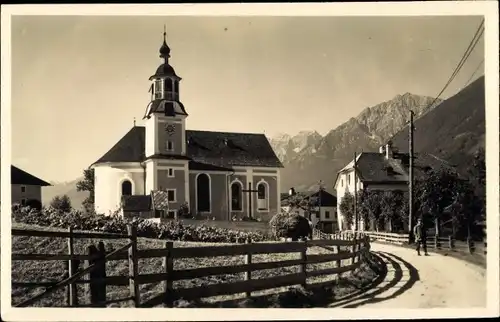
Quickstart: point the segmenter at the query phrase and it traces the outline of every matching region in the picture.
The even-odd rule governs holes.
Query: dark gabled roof
[[[133,195],[129,196],[122,196],[122,207],[123,211],[128,212],[137,212],[150,211],[152,206],[151,197],[150,195]]]
[[[93,164],[109,162],[139,162],[143,161],[144,157],[145,149],[145,131],[144,127],[134,126],[106,153]]]
[[[187,155],[195,161],[224,167],[239,166],[283,167],[271,146],[267,138],[264,134],[237,133],[225,132],[197,131],[190,131],[186,131],[187,147]]]
[[[295,194],[302,195],[304,199],[308,199],[312,197],[314,198],[318,198],[317,202],[319,202],[319,198],[321,195],[321,206],[324,207],[336,207],[337,205],[337,198],[333,195],[324,190],[320,190],[322,191],[304,192],[298,192]],[[287,194],[283,193],[281,195],[281,205],[284,206],[288,206],[289,204],[289,199],[290,195],[286,193]]]
[[[262,134],[201,131],[194,131],[186,130],[187,150],[187,156],[163,155],[155,155],[154,158],[173,159],[188,159],[195,163],[190,164],[190,169],[210,170],[216,167],[220,170],[224,171],[228,171],[234,166],[283,167],[273,150],[266,136]],[[144,162],[145,131],[144,127],[135,126],[106,153],[98,160],[93,164],[109,162]]]
[[[51,184],[41,179],[36,177],[25,171],[17,167],[12,165],[11,168],[11,184],[27,185],[46,186],[51,186]]]
[[[357,174],[362,182],[367,184],[371,183],[384,184],[406,184],[409,179],[409,153],[396,153],[393,158],[387,159],[383,153],[371,152],[364,152],[359,155],[357,162]],[[446,169],[454,171],[453,165],[432,155],[423,153],[415,153],[414,160],[414,178],[417,179],[424,177],[429,170]],[[340,173],[351,168],[353,161],[348,165],[338,172]]]
[[[317,201],[321,200],[321,206],[324,207],[336,207],[337,205],[337,198],[333,195],[324,190],[320,190],[322,191],[317,191],[310,194],[307,198],[314,197],[316,197],[320,200]]]

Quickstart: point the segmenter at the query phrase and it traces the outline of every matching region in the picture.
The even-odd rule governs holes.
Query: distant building
[[[191,213],[221,220],[229,220],[234,217],[249,217],[251,212],[253,216],[266,221],[280,210],[279,188],[280,184],[280,169],[282,165],[264,134],[238,133],[190,130],[186,130],[186,121],[188,114],[180,98],[180,78],[169,63],[170,51],[165,39],[160,49],[160,57],[164,60],[151,77],[151,99],[144,114],[145,126],[134,126],[106,153],[90,166],[95,169],[95,211],[106,215],[117,212],[126,215],[152,216],[158,218],[175,217],[182,204],[187,204]],[[158,191],[163,191],[168,201],[168,208],[166,212],[154,208],[154,194]],[[224,118],[215,107],[203,113],[208,125],[215,118]]]
[[[301,193],[304,197],[304,199],[316,198],[319,205],[310,209],[311,210],[298,207],[291,207],[289,203],[289,198],[296,193],[292,187],[289,194],[282,194],[282,211],[289,213],[296,214],[305,217],[315,223],[317,228],[326,232],[332,232],[338,230],[337,217],[337,198],[333,195],[324,190],[313,192]]]
[[[12,165],[11,168],[11,198],[12,204],[18,204],[25,205],[33,200],[35,200],[41,204],[42,200],[42,187],[52,185],[45,181],[17,167]]]
[[[385,145],[380,147],[379,152],[363,152],[357,155],[357,167],[356,178],[358,190],[394,191],[399,190],[404,192],[408,192],[409,168],[409,153],[401,153],[393,146],[391,141]],[[352,229],[352,227],[346,227],[340,207],[343,198],[348,190],[352,195],[355,189],[354,174],[354,159],[338,172],[334,186],[338,198],[337,209],[337,215],[340,230],[345,230]],[[432,169],[443,167],[451,168],[452,166],[445,161],[429,154],[415,154],[414,169],[414,178],[416,179]]]

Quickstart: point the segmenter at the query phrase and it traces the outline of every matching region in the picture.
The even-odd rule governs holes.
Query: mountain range
[[[333,185],[338,171],[354,158],[354,153],[378,151],[379,147],[389,140],[401,151],[408,151],[408,132],[409,110],[413,110],[415,114],[414,123],[415,127],[414,138],[415,152],[430,153],[455,165],[459,171],[463,172],[477,149],[485,146],[485,122],[484,75],[447,100],[435,99],[431,97],[405,93],[371,107],[367,107],[360,113],[333,129],[323,136],[315,131],[301,131],[294,135],[283,133],[268,139],[284,166],[281,172],[281,191],[285,192],[292,187],[299,191],[317,189],[320,179],[327,191],[333,192]],[[47,204],[55,195],[68,194],[75,208],[79,206],[88,193],[76,191],[76,180],[43,189],[43,201]]]
[[[317,189],[319,180],[322,180],[323,186],[326,190],[332,191],[333,183],[337,172],[354,157],[355,152],[359,153],[363,151],[375,151],[389,139],[405,127],[409,119],[409,109],[414,110],[416,119],[421,117],[443,102],[430,97],[417,95],[409,93],[404,93],[384,102],[364,109],[361,113],[328,132],[324,137],[315,132],[311,132],[310,136],[306,136],[306,132],[299,132],[297,136],[280,135],[269,140],[285,167],[281,172],[282,191],[286,191],[292,186],[298,191],[304,190]]]

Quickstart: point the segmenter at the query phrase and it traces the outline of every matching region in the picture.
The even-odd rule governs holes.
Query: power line
[[[483,59],[478,65],[470,77],[465,84],[462,89],[463,89],[468,86],[472,79],[484,62],[484,57]]]
[[[484,19],[483,19],[470,43],[457,66],[447,82],[443,88],[435,98],[429,106],[432,106],[439,98],[456,76],[459,72],[477,44],[484,31],[483,24],[484,26]]]

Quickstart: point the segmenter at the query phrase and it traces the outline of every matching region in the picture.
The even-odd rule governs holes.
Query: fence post
[[[70,307],[78,306],[77,286],[74,282],[68,285],[68,303]],[[73,228],[69,226],[68,230],[69,236],[67,240],[68,242],[68,254],[73,257],[74,253],[74,247],[73,232]],[[74,260],[71,258],[68,263],[68,277],[73,276],[78,268],[78,261]]]
[[[138,269],[137,244],[137,235],[136,226],[133,224],[129,224],[127,227],[128,235],[131,245],[129,248],[128,256],[129,268],[129,286],[130,296],[133,300],[134,304],[134,307],[139,307],[140,303],[139,284],[137,283]]]
[[[98,280],[96,284],[99,303],[99,306],[106,307],[106,293],[107,295],[106,288],[106,261],[105,259],[106,253],[104,244],[101,240],[98,244],[98,255],[97,259],[98,263],[98,268],[95,270]]]
[[[251,251],[247,250],[245,257],[245,265],[250,265],[252,262],[252,256]],[[244,280],[246,281],[250,281],[251,279],[251,272],[250,268],[247,268],[247,270],[244,275]],[[245,292],[246,296],[247,297],[251,297],[251,292]],[[250,238],[248,238],[246,242],[247,244],[251,244],[252,242]]]
[[[449,248],[451,251],[454,247],[454,243],[453,238],[450,234],[449,239]]]
[[[167,307],[171,307],[173,302],[172,294],[173,288],[173,281],[172,277],[173,273],[173,255],[172,257],[173,242],[170,241],[165,243],[166,251],[167,251],[166,255],[163,259],[163,266],[165,270],[167,277],[164,283],[164,287],[165,297],[164,301]]]
[[[305,288],[307,287],[307,253],[306,255],[307,249],[307,240],[302,242],[303,247],[300,253],[301,258],[301,264],[299,267],[299,273],[302,273],[304,278],[302,285],[304,289]]]
[[[99,301],[99,290],[95,280],[99,278],[98,273],[98,268],[94,268],[93,270],[89,272],[90,304],[92,306],[98,305]],[[98,257],[98,249],[92,244],[87,247],[87,253],[89,257],[87,264],[88,266],[92,265],[97,261]]]

